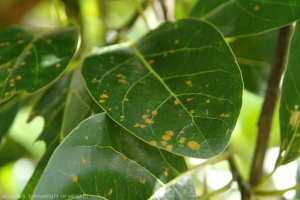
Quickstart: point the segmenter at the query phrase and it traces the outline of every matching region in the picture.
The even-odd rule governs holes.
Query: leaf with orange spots
[[[281,143],[280,150],[277,162],[277,166],[287,164],[297,159],[300,155],[300,91],[300,81],[299,77],[300,73],[300,50],[299,46],[300,42],[300,26],[299,22],[297,22],[291,41],[289,49],[287,68],[284,77],[282,85],[282,92],[280,106],[279,114],[280,118],[280,127]]]
[[[188,169],[183,158],[152,146],[140,140],[128,132],[109,118],[104,112],[93,116],[84,121],[66,137],[54,152],[34,191],[34,195],[58,194],[71,195],[80,195],[84,194],[91,197],[104,198],[113,200],[117,200],[121,197],[125,199],[147,199],[153,195],[159,188],[163,187],[167,188],[170,183],[177,183],[175,178]],[[193,182],[187,182],[182,188],[192,193],[186,195],[187,199],[196,199],[193,195],[195,194]],[[166,174],[166,168],[168,169]]]
[[[29,93],[34,93],[52,82],[64,71],[73,57],[79,45],[79,34],[77,28],[73,26],[68,26],[55,29],[26,29],[19,27],[11,27],[4,30],[0,31],[0,100],[7,100],[17,93],[24,90]]]
[[[131,41],[123,44],[98,49],[84,60],[82,73],[89,91],[92,96],[111,118],[134,135],[148,143],[156,143],[158,148],[167,150],[176,154],[200,158],[208,158],[216,155],[223,151],[227,145],[241,109],[243,85],[241,73],[231,50],[218,30],[209,23],[196,19],[183,19],[174,23],[167,22],[149,33],[135,43]],[[105,102],[100,102],[104,93],[110,98],[105,98]],[[180,137],[187,138],[183,143],[179,143]],[[114,63],[110,62],[110,56],[114,56]],[[120,84],[120,79],[126,81]],[[130,101],[123,101],[126,97]],[[138,69],[138,74],[133,72]],[[101,80],[101,82],[93,81],[94,80]]]
[[[260,1],[254,0],[199,0],[192,9],[189,15],[191,17],[197,17],[208,21],[214,24],[226,37],[230,37],[250,34],[254,34],[282,27],[300,19],[300,2],[293,0],[267,0],[269,1],[261,0]]]

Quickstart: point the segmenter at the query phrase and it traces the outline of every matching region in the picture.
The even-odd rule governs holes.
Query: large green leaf
[[[52,199],[63,199],[70,198],[71,195],[85,195],[90,198],[105,199],[146,199],[151,196],[154,192],[187,169],[183,158],[158,149],[149,145],[138,139],[115,123],[104,113],[93,116],[84,121],[72,132],[71,132],[55,151],[35,190],[34,194],[37,200],[39,195],[55,194],[60,195]],[[194,187],[191,182],[190,187]],[[61,194],[65,195],[63,198]]]
[[[280,122],[281,144],[279,157],[276,165],[282,164],[286,164],[294,160],[299,157],[300,153],[300,103],[300,81],[299,77],[300,73],[300,34],[300,24],[297,22],[291,41],[289,52],[287,68],[285,74],[282,87],[282,93],[280,105]]]
[[[0,32],[0,102],[8,99],[16,93],[23,90],[32,93],[44,87],[56,79],[64,70],[74,55],[79,44],[79,34],[77,28],[70,26],[62,28],[41,30],[42,29],[26,29],[19,27],[11,27]]]
[[[190,13],[190,17],[200,17],[214,24],[227,37],[237,36],[257,33],[276,28],[284,26],[300,19],[300,2],[297,0],[213,0],[198,0],[198,2]]]
[[[254,93],[264,96],[266,89],[273,58],[278,36],[278,30],[274,30],[276,31],[271,31],[258,35],[239,38],[232,42],[230,45],[235,55],[241,69],[245,86],[245,88]]]
[[[243,85],[239,68],[230,49],[220,33],[209,23],[195,19],[182,19],[175,23],[167,22],[141,39],[135,44],[131,42],[115,46],[100,49],[88,57],[84,62],[82,72],[88,89],[93,97],[112,119],[143,140],[154,146],[168,150],[177,154],[201,158],[208,158],[220,153],[227,145],[239,114],[241,106]]]

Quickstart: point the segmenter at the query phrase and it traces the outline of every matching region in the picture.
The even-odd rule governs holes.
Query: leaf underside
[[[240,111],[243,85],[239,68],[230,49],[220,33],[210,24],[201,20],[193,19],[183,19],[173,23],[167,22],[135,43],[128,43],[101,49],[89,56],[84,62],[82,72],[88,89],[92,96],[112,119],[136,136],[154,146],[182,155],[200,158],[208,158],[220,153],[227,145],[236,122]]]

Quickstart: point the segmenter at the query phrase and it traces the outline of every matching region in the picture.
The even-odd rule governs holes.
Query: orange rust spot
[[[186,139],[185,137],[180,137],[179,142],[180,143],[184,143]]]
[[[178,99],[174,101],[175,106],[176,105],[180,104],[180,99],[179,101]]]
[[[57,64],[56,65],[57,68],[61,67],[61,64],[59,63]]]
[[[82,158],[81,161],[84,165],[86,162],[84,158]]]
[[[176,39],[175,44],[178,44],[179,42],[179,40],[177,40]]]
[[[162,139],[166,141],[171,139],[171,136],[167,135],[163,135],[162,138]]]
[[[172,136],[174,135],[173,131],[169,131],[169,130],[165,132],[167,135]]]
[[[254,5],[254,10],[257,11],[260,9],[258,5],[256,5],[255,7]]]
[[[85,136],[85,139],[88,140],[88,136]]]
[[[120,116],[120,118],[124,119],[124,116]]]
[[[100,102],[98,103],[104,103],[106,101],[102,99],[98,101]]]
[[[3,87],[3,84],[1,82],[0,87]]]
[[[111,188],[108,193],[110,196],[113,192],[113,188]]]
[[[12,70],[13,69],[9,68],[8,67],[7,72],[11,72]]]
[[[24,40],[19,40],[18,39],[17,44],[23,44],[24,42]]]
[[[136,74],[140,73],[136,70],[134,70],[134,73]]]
[[[150,110],[148,109],[145,111],[150,112]]]
[[[141,124],[137,123],[133,126],[136,127],[140,127],[140,125]]]
[[[207,101],[206,99],[206,103],[209,103],[210,102],[209,98]]]
[[[117,74],[116,77],[119,78],[126,78],[126,76],[124,76],[121,74]]]
[[[124,79],[119,79],[119,82],[122,83],[126,83],[126,80]]]
[[[172,151],[173,147],[172,145],[167,145],[166,148],[167,151]]]
[[[142,184],[145,184],[145,179],[141,179],[138,181]]]
[[[5,96],[7,96],[11,93],[7,92],[6,91]]]
[[[8,67],[12,65],[10,64],[12,63],[8,62],[6,64]]]
[[[113,109],[109,108],[110,111]]]
[[[155,110],[151,112],[153,116],[154,115],[157,115],[157,111]]]
[[[108,98],[110,97],[106,94],[102,94],[101,96],[100,94],[100,98]]]
[[[224,117],[228,118],[229,116],[229,114],[224,114],[223,112],[220,116],[220,117]]]
[[[200,146],[197,142],[193,141],[189,141],[187,144],[188,147],[194,150],[198,150],[200,147]]]
[[[171,50],[168,52],[173,53],[177,52],[175,51],[177,50]]]
[[[157,146],[157,142],[155,141],[150,141],[149,144],[153,146]]]
[[[77,182],[78,181],[78,177],[77,176],[73,176],[72,178],[73,182]]]
[[[51,38],[50,40],[49,38],[47,41],[48,44],[51,44],[52,42]]]
[[[129,101],[129,99],[128,98],[124,98],[124,101]]]
[[[167,57],[167,55],[169,54],[165,53],[164,52],[163,57]]]
[[[16,69],[17,67],[17,65],[15,65],[14,64],[13,69]]]
[[[167,178],[168,175],[168,168],[165,168],[165,169],[163,173]]]
[[[150,119],[145,119],[145,122],[148,124],[153,124],[154,122]]]
[[[27,46],[27,48],[29,48],[33,47],[33,44],[31,43],[30,42]]]
[[[12,79],[10,81],[11,83],[15,81],[16,80]]]
[[[193,100],[193,98],[187,98],[187,100],[188,102]]]
[[[187,85],[191,85],[193,83],[191,81],[187,81],[186,83]]]
[[[194,114],[194,110],[190,110],[190,114]]]
[[[142,118],[145,119],[149,116],[147,115],[143,115]]]
[[[30,55],[31,53],[31,51],[27,51],[26,54],[26,55]]]
[[[154,60],[152,59],[148,61],[149,66],[150,65],[154,63]]]
[[[110,56],[110,59],[113,60],[114,58],[114,56]]]
[[[141,128],[145,128],[146,126],[142,124],[143,125],[140,125]]]
[[[19,75],[17,76],[16,76],[15,80],[21,80],[23,78]]]
[[[16,94],[17,92],[14,90],[13,90],[9,93],[12,95]]]
[[[167,142],[165,141],[161,141],[160,143],[165,146],[167,145]]]
[[[26,63],[27,62],[22,62],[21,64],[23,67]]]
[[[123,155],[122,159],[125,161],[127,161],[127,157]]]
[[[10,87],[14,87],[15,85],[16,84],[12,83],[11,82]]]
[[[184,133],[184,132],[183,130],[178,133],[182,134]]]

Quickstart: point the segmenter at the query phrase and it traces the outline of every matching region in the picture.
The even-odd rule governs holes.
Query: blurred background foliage
[[[3,138],[0,144],[0,194],[12,195],[10,199],[16,199],[23,189],[31,176],[38,162],[45,150],[44,142],[36,140],[43,129],[44,121],[42,117],[37,117],[29,123],[26,123],[30,113],[32,102],[37,101],[46,89],[44,89],[33,95],[20,94],[21,102],[17,105],[11,105],[19,109],[12,125],[5,125],[4,119],[14,113],[13,108],[7,111],[0,108],[0,131],[5,131],[3,127],[9,127],[9,134]],[[137,15],[133,0],[62,0],[70,22],[79,26],[82,34],[82,46],[79,53],[83,55],[91,51],[94,47],[108,45],[125,41],[124,34],[131,39],[137,39],[149,31],[142,18]],[[257,124],[263,101],[263,97],[245,90],[244,92],[243,105],[239,120],[231,139],[230,146],[236,157],[240,171],[245,179],[249,176],[249,169],[254,151],[256,136],[258,129]],[[59,21],[52,0],[0,0],[0,30],[15,24],[30,27],[59,27]],[[193,175],[197,194],[212,191],[222,187],[232,179],[227,161],[224,161],[215,165],[206,167]],[[296,184],[297,160],[289,164],[278,169],[266,189],[284,189]],[[280,144],[278,106],[274,118],[269,151],[268,150],[265,166],[266,173],[272,172]],[[156,6],[160,1],[154,0],[139,2],[146,7],[145,14],[151,29],[157,27],[161,22]],[[188,15],[196,0],[175,0],[174,18],[179,19]],[[225,193],[226,199],[240,199],[236,184],[232,189]],[[200,159],[186,158],[189,168],[204,161]],[[296,192],[292,191],[285,194],[285,198],[296,199]],[[70,65],[75,67],[78,60],[75,59]],[[211,199],[224,199],[224,196],[220,197],[217,196]],[[283,199],[274,197],[270,199]],[[134,23],[133,18],[138,18]],[[230,38],[230,42],[235,40]]]

